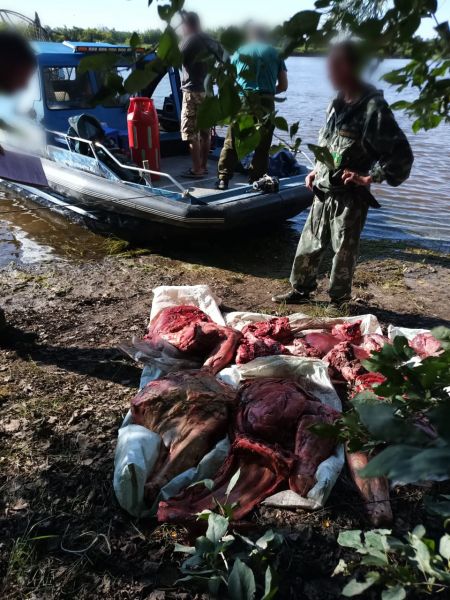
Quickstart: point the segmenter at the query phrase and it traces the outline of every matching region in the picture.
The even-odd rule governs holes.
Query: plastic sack
[[[219,307],[221,300],[214,295],[208,285],[196,285],[194,286],[160,286],[153,289],[154,296],[151,309],[150,322],[157,316],[162,309],[173,306],[184,305],[196,306],[204,312],[215,322],[221,325],[226,325]]]
[[[342,411],[342,404],[331,382],[326,364],[322,361],[317,359],[280,355],[275,356],[261,357],[243,365],[228,367],[220,372],[219,376],[223,381],[237,387],[241,381],[261,377],[289,378],[298,380],[304,388],[315,396],[321,401],[338,411]],[[265,499],[262,504],[286,508],[295,507],[314,509],[323,507],[344,465],[344,451],[343,446],[339,445],[333,454],[319,465],[316,472],[316,483],[305,498],[290,490],[281,491]]]
[[[162,438],[157,434],[142,426],[133,424],[129,424],[119,429],[117,445],[115,455],[115,463],[113,483],[115,494],[120,506],[132,515],[138,517],[144,512],[144,486],[147,479],[153,470],[158,457]]]
[[[151,509],[151,514],[156,514],[159,502],[162,500],[168,500],[176,495],[185,488],[197,482],[213,478],[226,458],[230,448],[230,442],[228,436],[217,443],[215,447],[207,454],[203,458],[197,466],[189,469],[180,474],[175,477],[162,488],[158,497]]]
[[[406,337],[409,341],[413,339],[416,335],[424,333],[428,333],[431,331],[427,329],[412,328],[408,328],[390,325],[388,327],[388,338],[391,340],[398,336],[402,336]]]

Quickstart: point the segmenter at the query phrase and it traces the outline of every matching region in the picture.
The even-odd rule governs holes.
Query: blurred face
[[[4,72],[0,71],[0,92],[7,94],[13,94],[27,87],[27,85],[34,72],[34,67],[30,66],[20,66],[22,67],[8,68]]]
[[[341,49],[338,48],[331,51],[328,57],[328,77],[334,89],[338,91],[342,91],[344,90],[355,81],[356,77],[355,69],[351,64],[346,55]]]

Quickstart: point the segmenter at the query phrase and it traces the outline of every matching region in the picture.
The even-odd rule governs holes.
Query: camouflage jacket
[[[336,171],[332,172],[322,163],[317,162],[315,184],[322,191],[350,190],[347,185],[344,189],[340,180],[340,175],[345,168],[363,175],[370,174],[374,182],[379,183],[385,180],[392,186],[398,186],[409,177],[414,158],[408,140],[396,121],[392,112],[384,98],[383,92],[371,86],[366,86],[364,93],[358,101],[352,104],[346,103],[339,97],[332,101],[327,111],[327,120],[319,135],[319,145],[328,147],[334,159]]]

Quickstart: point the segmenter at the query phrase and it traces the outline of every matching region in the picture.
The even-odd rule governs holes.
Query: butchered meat
[[[285,345],[291,343],[293,339],[293,334],[287,317],[281,317],[248,324],[242,330],[242,339],[237,350],[236,359],[236,364],[244,364],[256,358],[266,356],[285,354],[290,354]]]
[[[234,441],[229,454],[214,480],[214,484],[211,490],[199,485],[188,488],[176,497],[165,502],[160,502],[157,517],[160,522],[173,521],[184,521],[196,518],[196,514],[204,510],[214,510],[218,504],[237,504],[232,514],[235,520],[241,519],[265,498],[272,494],[287,480],[295,462],[295,456],[279,447],[267,445],[243,435],[238,435]],[[226,492],[231,479],[239,469],[239,479],[228,497]]]
[[[364,360],[370,357],[373,352],[379,352],[385,344],[391,343],[389,339],[380,334],[372,333],[363,336],[360,342],[356,346],[354,343],[354,350],[356,358],[360,360]]]
[[[212,321],[205,313],[195,306],[182,306],[164,308],[150,324],[147,334],[144,339],[151,344],[157,346],[161,339],[171,344],[187,357],[201,360],[205,366],[210,367],[213,373],[216,373],[229,364],[234,361],[236,349],[241,338],[241,333],[229,327],[220,326]]]
[[[334,326],[331,333],[335,337],[340,341],[348,341],[358,345],[362,337],[361,328],[361,321],[355,321],[353,322],[346,322],[338,324]]]
[[[238,502],[238,507],[234,512],[234,519],[242,518],[257,504],[280,488],[290,486],[292,490],[306,495],[314,485],[317,466],[333,452],[335,441],[317,436],[309,429],[313,424],[332,423],[340,414],[321,402],[302,388],[296,381],[287,379],[258,378],[242,384],[239,393],[239,404],[235,425],[236,436],[227,460],[215,479],[212,491],[196,486],[186,490],[178,497],[160,504],[158,515],[159,520],[187,520],[196,513],[206,509],[212,510],[217,503],[226,501],[226,490],[233,475],[240,469],[239,479],[227,502]]]
[[[349,382],[353,382],[358,376],[364,374],[365,370],[360,361],[355,354],[354,346],[348,341],[338,343],[324,358],[324,362],[328,362],[330,375],[332,379],[343,379]]]
[[[146,485],[146,497],[149,502],[153,501],[161,488],[176,475],[197,464],[227,433],[232,410],[237,400],[237,394],[231,387],[218,381],[208,370],[187,370],[172,373],[163,378],[148,383],[132,400],[131,409],[134,423],[145,427],[159,434],[162,438],[160,453],[156,466]]]
[[[313,347],[321,358],[331,350],[340,340],[335,337],[331,333],[323,331],[324,332],[319,331],[317,332],[311,332],[304,335],[301,339],[305,341],[307,345]]]
[[[298,420],[308,409],[311,402],[318,402],[310,395],[294,380],[266,378],[259,378],[242,384],[239,394],[239,407],[236,419],[236,431],[265,441],[269,443],[279,443],[285,448],[293,450]]]
[[[323,356],[322,352],[315,347],[311,345],[307,342],[305,338],[295,338],[292,345],[290,349],[292,355],[300,357],[321,358]]]
[[[426,333],[417,334],[409,343],[409,345],[419,357],[424,358],[430,357],[434,357],[438,356],[444,351],[439,341],[430,333],[426,331]]]
[[[297,462],[289,478],[289,485],[290,489],[305,497],[316,483],[315,474],[318,466],[332,454],[335,444],[335,440],[331,437],[322,437],[315,434],[310,428],[315,425],[319,425],[325,423],[332,424],[338,416],[338,413],[329,407],[320,403],[316,403],[317,414],[306,414],[300,420],[297,428],[294,452],[297,458]]]

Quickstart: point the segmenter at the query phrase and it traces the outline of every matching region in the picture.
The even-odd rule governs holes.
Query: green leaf
[[[133,48],[141,45],[142,44],[141,39],[138,33],[134,31],[130,38],[129,43],[129,45],[133,47]]]
[[[366,467],[359,472],[360,476],[365,477],[372,477],[385,476],[389,478],[398,480],[405,484],[428,480],[437,480],[450,477],[450,448],[447,446],[440,448],[430,448],[424,449],[419,447],[404,445],[395,445],[387,448],[382,451],[370,461]]]
[[[240,476],[240,467],[235,473],[230,480],[225,493],[226,497],[228,498],[238,481]]]
[[[403,110],[408,108],[412,105],[411,104],[410,102],[401,100],[391,104],[391,109],[396,110]]]
[[[280,545],[283,541],[283,537],[279,534],[274,533],[273,530],[267,530],[255,543],[256,546],[264,550],[268,548],[271,542],[275,542],[276,545]]]
[[[450,561],[450,536],[449,534],[445,534],[445,535],[441,537],[439,545],[439,551],[440,555],[444,557],[447,561]]]
[[[155,69],[153,64],[146,64],[144,68],[136,68],[128,77],[124,83],[125,90],[129,93],[134,93],[142,91],[146,87],[157,77],[158,73]]]
[[[238,558],[235,561],[228,580],[228,589],[231,600],[253,600],[256,592],[255,578],[252,570]]]
[[[437,499],[433,499],[428,496],[424,497],[424,505],[426,510],[431,514],[444,518],[450,518],[450,496],[446,495],[440,495]]]
[[[314,155],[316,160],[323,163],[328,169],[332,171],[335,169],[335,165],[333,157],[330,152],[328,148],[324,146],[320,146],[313,144],[307,144],[308,148]]]
[[[242,29],[237,27],[232,26],[227,28],[223,32],[220,37],[220,42],[223,47],[231,54],[235,52],[244,42],[244,35]]]
[[[298,132],[300,123],[297,121],[290,126],[289,130],[289,134],[292,139]]]
[[[365,580],[360,582],[355,579],[350,580],[342,590],[342,595],[346,597],[351,597],[359,595],[368,589],[373,585],[379,580],[380,576],[377,572],[369,572],[366,576]]]
[[[450,328],[440,326],[432,329],[431,334],[441,343],[442,347],[446,349],[450,349]]]
[[[265,575],[265,584],[264,595],[260,600],[271,600],[277,595],[278,587],[274,583],[272,570],[269,564],[266,570]]]
[[[275,127],[283,131],[289,132],[289,126],[285,118],[280,116],[276,116],[274,120]]]
[[[316,31],[321,17],[320,13],[310,10],[305,10],[297,13],[286,22],[283,25],[283,31],[286,36],[290,38],[297,39],[305,35],[310,35]]]
[[[398,585],[394,587],[389,587],[382,591],[381,598],[383,600],[404,600],[406,597],[406,589],[402,586]]]
[[[182,9],[184,4],[184,0],[171,0],[163,4],[158,4],[158,13],[160,18],[168,23],[176,13]]]
[[[255,150],[259,143],[261,138],[259,130],[254,129],[244,133],[246,134],[243,136],[241,131],[241,135],[236,135],[236,149],[238,156],[240,160],[246,156],[246,155]]]
[[[352,548],[356,550],[364,549],[364,545],[362,541],[361,535],[362,531],[360,530],[350,530],[348,531],[341,531],[338,536],[338,544],[342,546]]]
[[[228,530],[229,522],[228,518],[222,516],[215,513],[210,513],[208,520],[208,528],[206,534],[207,539],[216,544],[221,540]]]
[[[174,552],[178,552],[187,554],[191,554],[191,555],[195,553],[195,547],[179,544],[180,543],[175,543],[174,548]]]
[[[114,54],[102,53],[96,54],[88,55],[81,59],[78,68],[80,73],[84,73],[89,70],[98,71],[108,71],[114,68],[118,61],[118,56]]]
[[[178,44],[178,40],[175,32],[169,25],[161,36],[158,46],[157,53],[158,58],[164,63],[173,67],[180,67],[182,63],[182,59]]]

